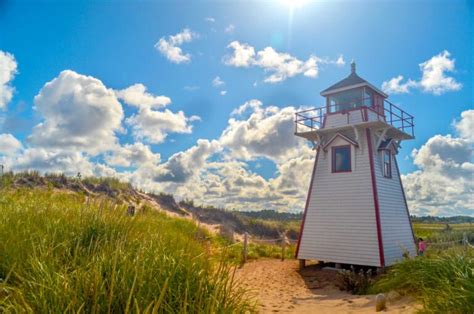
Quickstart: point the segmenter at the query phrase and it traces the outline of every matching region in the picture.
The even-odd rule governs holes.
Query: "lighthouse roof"
[[[321,92],[321,96],[325,96],[350,89],[360,87],[367,86],[369,87],[379,94],[385,97],[389,96],[368,82],[364,79],[357,75],[355,62],[351,62],[351,73],[345,78],[329,87]]]
[[[386,138],[388,139],[383,140],[380,144],[378,148],[378,150],[383,150],[392,148],[396,151],[398,152],[399,145],[395,140],[391,138]]]

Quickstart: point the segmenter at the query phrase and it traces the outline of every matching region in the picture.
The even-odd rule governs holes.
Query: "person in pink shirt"
[[[417,239],[419,240],[418,245],[418,254],[419,256],[423,256],[426,249],[426,242],[421,238]]]

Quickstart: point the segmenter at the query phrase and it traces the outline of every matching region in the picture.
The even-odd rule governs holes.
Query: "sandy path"
[[[341,291],[333,285],[335,271],[329,270],[321,270],[310,266],[299,274],[297,261],[291,260],[282,262],[274,259],[264,259],[247,263],[241,268],[236,271],[236,279],[255,296],[259,304],[259,312],[264,313],[279,312],[290,313],[375,313],[375,296],[355,296]],[[415,313],[415,305],[405,298],[397,301],[387,303],[388,310],[384,313]]]

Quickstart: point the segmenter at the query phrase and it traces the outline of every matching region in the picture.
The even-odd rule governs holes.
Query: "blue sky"
[[[215,161],[222,177],[225,168],[234,163],[233,172],[246,171],[245,176],[266,183],[281,176],[285,162],[296,156],[249,148],[244,152],[236,148],[236,139],[223,139],[223,130],[232,131],[229,122],[232,111],[253,99],[261,102],[260,108],[276,107],[282,110],[289,107],[320,106],[324,101],[318,92],[348,75],[350,60],[355,59],[359,75],[378,87],[401,74],[404,78],[392,87],[389,99],[415,116],[416,140],[404,142],[398,158],[402,173],[410,179],[410,174],[428,170],[422,161],[414,162],[412,151],[420,149],[436,135],[463,138],[455,124],[461,120],[461,114],[473,108],[473,4],[466,1],[345,1],[188,1],[97,2],[93,1],[6,1],[0,1],[0,50],[14,57],[18,70],[6,84],[15,90],[0,112],[0,134],[9,134],[21,143],[21,148],[4,159],[14,169],[27,149],[42,149],[57,152],[65,145],[47,143],[43,140],[27,140],[37,125],[53,117],[35,109],[35,98],[46,84],[56,78],[65,70],[97,79],[108,89],[118,91],[141,83],[152,96],[162,95],[171,98],[171,104],[155,104],[162,109],[166,106],[173,114],[182,111],[187,120],[179,127],[165,129],[155,126],[166,134],[164,139],[151,139],[134,131],[132,122],[125,122],[144,106],[127,104],[125,100],[117,96],[124,115],[116,118],[122,129],[112,128],[118,145],[141,143],[152,153],[160,155],[160,165],[171,169],[170,157],[196,147],[199,139],[219,142],[196,168],[207,167]],[[257,55],[269,46],[274,52],[288,54],[304,63],[313,56],[317,60],[316,73],[293,73],[274,83],[265,81],[275,70],[257,61],[238,66],[232,59],[234,48],[228,46],[235,41],[241,47],[252,47]],[[73,149],[81,154],[71,159],[103,164],[129,180],[138,165],[108,164],[104,160],[114,154],[114,149],[90,152]],[[189,31],[191,39],[177,45],[188,61],[174,62],[155,46],[162,39],[169,43],[170,36]],[[434,67],[453,62],[453,68],[443,71],[442,82],[423,81],[423,71],[419,65],[436,57]],[[149,189],[175,192],[184,196],[196,196],[162,180],[145,185]],[[280,198],[271,204],[254,195],[243,202],[250,208],[279,207],[287,200]],[[413,200],[420,212],[451,214],[431,200],[428,205],[414,195]],[[213,202],[219,205],[242,201],[242,196],[230,195],[227,203],[224,191],[219,191],[221,197]],[[204,179],[201,170],[197,169],[190,181],[205,188],[209,178]],[[452,212],[472,214],[473,199],[469,199]],[[232,118],[242,123],[258,111],[255,105],[245,117]],[[289,206],[296,210],[301,204],[302,195],[298,195]],[[466,162],[472,164],[472,143],[467,143],[471,150],[459,167]],[[43,160],[48,166],[45,170],[52,171],[57,162]],[[222,83],[215,87],[212,82],[217,76]],[[24,169],[37,165],[30,161],[24,164]],[[468,181],[462,188],[472,191]],[[276,113],[268,111],[262,115],[268,117]],[[342,56],[345,65],[335,62]],[[409,78],[415,83],[403,86]]]

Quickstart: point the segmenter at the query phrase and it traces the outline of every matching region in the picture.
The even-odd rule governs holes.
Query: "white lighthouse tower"
[[[334,263],[382,267],[391,265],[402,258],[405,251],[412,256],[416,254],[416,249],[412,227],[396,158],[401,140],[414,139],[413,126],[413,117],[388,101],[387,95],[357,75],[355,63],[351,63],[351,75],[321,92],[326,99],[326,105],[321,108],[311,109],[297,113],[295,134],[312,142],[316,148],[316,156],[299,238],[296,255],[303,264],[308,259]]]

